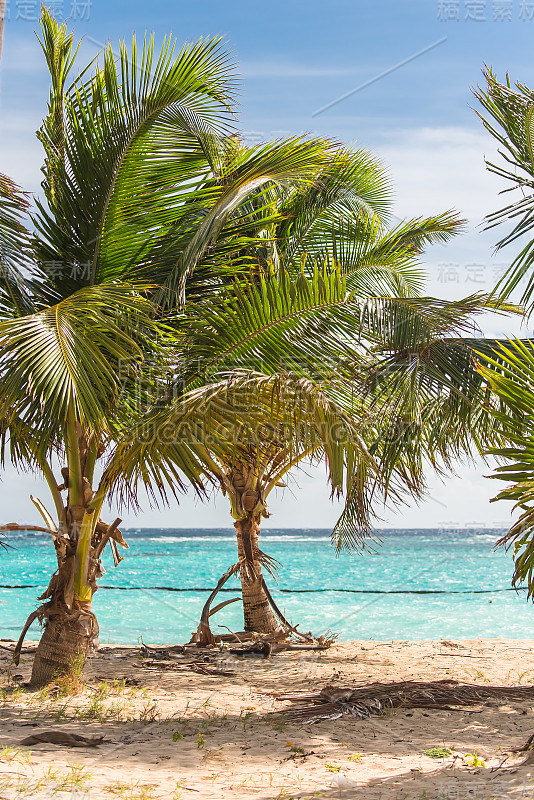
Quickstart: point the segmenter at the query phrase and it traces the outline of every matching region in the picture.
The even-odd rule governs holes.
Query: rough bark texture
[[[80,672],[98,633],[97,619],[91,610],[91,602],[97,587],[97,579],[102,576],[101,554],[109,542],[116,566],[121,560],[116,545],[127,546],[118,527],[121,520],[117,518],[110,526],[99,519],[102,497],[95,501],[92,485],[95,461],[103,454],[104,445],[86,432],[76,418],[74,408],[70,406],[65,427],[65,451],[68,465],[61,468],[63,483],[58,486],[50,467],[45,474],[53,495],[58,515],[57,531],[50,529],[56,550],[57,567],[46,590],[39,599],[43,602],[36,615],[44,624],[44,630],[35,655],[31,681],[32,686],[43,686],[62,674]],[[16,648],[19,654],[27,630],[32,621],[33,613],[27,621]],[[67,492],[66,501],[62,499],[61,492]]]
[[[235,526],[237,534],[238,553],[241,565],[240,570],[244,615],[244,630],[268,634],[277,630],[279,626],[270,606],[269,601],[263,589],[262,582],[262,568],[257,556],[259,551],[258,543],[259,525],[259,519],[249,515],[247,517],[236,521]]]
[[[60,609],[55,613],[49,615],[35,655],[30,683],[36,687],[44,686],[54,680],[59,676],[72,672],[75,667],[80,668],[86,659],[93,639],[96,634],[95,628],[96,622],[95,618],[91,611],[91,603],[83,603],[74,601],[72,611],[66,609]]]

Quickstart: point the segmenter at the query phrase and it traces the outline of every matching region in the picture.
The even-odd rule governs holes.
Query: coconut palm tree
[[[521,301],[530,317],[534,308],[534,239],[532,235],[534,221],[534,91],[520,82],[513,84],[507,74],[505,83],[500,83],[493,71],[487,68],[484,72],[486,87],[474,93],[484,109],[479,114],[485,127],[498,142],[502,162],[485,161],[489,170],[509,183],[505,191],[514,192],[516,199],[487,217],[487,227],[492,228],[505,223],[509,223],[507,232],[497,244],[498,249],[514,244],[520,249],[493,291],[504,299],[522,287]],[[501,403],[495,410],[496,418],[506,434],[505,441],[489,451],[504,462],[490,477],[512,483],[493,499],[513,501],[521,513],[518,519],[498,544],[513,548],[515,567],[513,582],[515,586],[526,581],[529,597],[534,597],[534,515],[532,501],[534,432],[532,428],[534,359],[531,339],[502,341],[495,347],[480,353],[479,371]]]
[[[514,340],[500,345],[491,355],[486,354],[479,368],[480,371],[502,403],[502,407],[498,412],[507,434],[505,445],[491,449],[490,453],[506,461],[489,477],[513,483],[498,494],[493,500],[506,500],[514,502],[514,509],[520,509],[520,516],[507,533],[498,541],[498,545],[513,548],[515,567],[513,578],[513,586],[527,584],[529,598],[534,597],[534,491],[534,394],[532,390],[534,374],[534,354],[531,341]]]
[[[489,413],[472,413],[484,385],[474,367],[472,344],[464,335],[473,332],[473,317],[482,309],[496,308],[482,296],[450,304],[419,297],[423,274],[418,260],[425,244],[438,240],[445,241],[459,229],[461,222],[450,212],[434,218],[411,220],[388,231],[379,215],[371,213],[339,178],[333,191],[325,179],[323,195],[313,187],[285,201],[285,208],[292,206],[291,228],[283,220],[274,234],[271,252],[279,271],[254,297],[250,287],[232,300],[226,299],[219,319],[213,306],[201,328],[194,322],[187,332],[193,353],[201,342],[203,360],[215,364],[209,348],[224,343],[225,356],[241,351],[235,367],[255,366],[273,376],[281,366],[312,381],[315,388],[334,392],[339,413],[351,417],[372,456],[373,474],[366,474],[371,462],[365,458],[352,472],[354,483],[345,484],[347,505],[332,535],[337,548],[361,544],[370,533],[371,497],[378,507],[381,498],[397,501],[410,496],[419,499],[425,491],[425,466],[442,472],[458,458],[497,440],[497,431]],[[320,438],[297,450],[283,447],[283,436],[276,432],[244,449],[233,447],[221,462],[215,459],[210,473],[228,497],[236,530],[245,630],[272,633],[282,619],[261,574],[261,565],[272,566],[258,546],[261,517],[268,516],[268,496],[301,461],[324,461],[325,451]],[[336,338],[332,323],[313,321],[324,343],[307,339],[311,308],[297,303],[298,287],[303,287],[315,310],[322,301],[331,307],[331,297],[312,291],[319,277],[324,287],[340,283],[346,304],[351,299],[350,320],[343,321],[342,334]],[[296,285],[279,293],[293,298],[290,308],[278,299],[279,281],[289,281],[290,274]],[[393,373],[410,369],[411,380],[403,387]],[[402,361],[406,353],[423,355],[419,366]],[[210,639],[203,619],[198,636]],[[289,314],[297,321],[294,330],[287,321]],[[251,568],[251,552],[260,554]],[[273,330],[277,324],[285,328],[281,335]],[[189,314],[203,313],[190,305]],[[463,375],[455,375],[461,361]],[[288,264],[287,275],[280,265]],[[228,319],[228,302],[233,310]],[[432,389],[427,387],[432,372]]]
[[[173,448],[159,432],[181,427],[191,398],[197,412],[199,397],[228,389],[238,369],[250,395],[239,399],[240,408],[265,408],[259,437],[241,429],[228,438],[228,452],[215,456],[205,429],[198,438],[208,443],[201,458],[210,476],[228,497],[235,526],[246,630],[270,633],[278,624],[261,568],[274,566],[259,548],[258,537],[269,494],[302,459],[325,459],[322,407],[311,404],[318,416],[308,417],[304,441],[297,446],[293,433],[289,447],[285,438],[287,420],[268,419],[269,409],[251,390],[252,376],[287,388],[288,376],[305,382],[298,386],[335,400],[337,413],[359,431],[358,445],[346,464],[345,483],[330,475],[333,491],[346,491],[348,504],[333,534],[338,546],[362,541],[370,532],[371,498],[420,496],[424,489],[424,462],[441,471],[457,456],[496,440],[496,429],[488,413],[473,413],[483,383],[473,364],[472,342],[463,337],[473,330],[473,315],[494,305],[481,296],[450,304],[419,297],[424,277],[418,260],[425,244],[449,239],[461,225],[454,213],[408,221],[389,231],[386,225],[390,191],[386,175],[367,153],[343,148],[319,169],[310,185],[264,187],[265,239],[245,248],[241,255],[251,273],[207,297],[190,296],[179,330],[182,343],[174,402],[165,413],[156,412],[151,422],[150,447],[145,444],[145,433],[136,429],[117,449],[117,464],[126,465],[131,486],[150,475],[160,488],[172,479]],[[253,195],[238,211],[249,220],[260,215]],[[209,642],[211,633],[203,620],[198,636]],[[235,141],[234,159],[247,149]],[[361,457],[371,447],[375,458]],[[288,407],[295,399],[293,384]],[[365,449],[361,449],[363,420]]]
[[[368,296],[348,289],[348,278],[327,262],[309,274],[302,270],[294,279],[282,268],[271,268],[253,280],[239,280],[208,301],[188,304],[180,330],[183,335],[175,400],[147,414],[118,444],[107,471],[107,478],[125,498],[135,501],[137,484],[157,488],[164,499],[180,456],[175,443],[191,440],[204,470],[228,496],[237,533],[238,561],[221,580],[240,570],[246,631],[273,632],[281,619],[262,575],[262,567],[272,571],[273,561],[261,551],[258,538],[262,516],[267,516],[268,495],[290,470],[305,459],[326,462],[333,492],[346,494],[346,507],[333,534],[338,547],[362,542],[372,531],[373,508],[389,498],[394,501],[424,493],[425,465],[442,471],[457,456],[498,441],[499,431],[488,411],[478,404],[486,387],[473,362],[473,340],[463,337],[473,329],[473,315],[496,306],[486,298],[474,297],[452,303],[421,297],[370,296],[370,274],[362,268]],[[211,641],[207,619],[202,619],[198,641]]]
[[[341,148],[319,172],[310,186],[293,188],[289,193],[285,187],[273,187],[273,202],[279,210],[269,226],[269,241],[265,248],[254,247],[253,256],[261,265],[270,259],[271,268],[282,270],[298,284],[308,278],[311,287],[318,274],[327,286],[340,279],[345,290],[360,298],[411,297],[421,288],[423,275],[417,260],[424,244],[437,240],[445,241],[461,227],[461,221],[451,212],[433,218],[412,220],[387,231],[385,224],[391,203],[389,178],[366,151]],[[236,531],[244,614],[245,630],[269,633],[276,629],[280,615],[271,598],[261,571],[261,559],[252,559],[251,553],[259,553],[258,536],[261,518],[268,516],[267,499],[270,492],[282,483],[286,473],[304,459],[323,459],[325,454],[322,446],[304,447],[297,452],[279,445],[280,435],[275,435],[273,441],[264,438],[260,444],[238,451],[234,448],[220,463],[214,463],[211,474],[229,500]],[[314,360],[302,354],[302,347],[287,336],[282,353],[266,352],[257,340],[267,325],[272,339],[272,316],[267,320],[257,313],[279,292],[272,274],[268,282],[272,291],[262,288],[262,297],[252,298],[249,292],[233,299],[234,315],[230,321],[224,311],[219,321],[210,307],[209,328],[201,331],[205,343],[210,335],[218,342],[226,340],[229,348],[242,349],[244,357],[239,366],[254,365],[256,369],[279,369],[281,363],[292,372],[304,368],[306,378],[324,376],[325,346],[330,345],[330,375],[339,370],[340,358],[346,357],[346,342],[331,336],[331,326],[324,325],[322,346],[313,342],[317,355]],[[354,500],[359,528],[355,538],[361,542],[369,529],[360,492],[356,492]],[[291,310],[277,299],[274,305],[284,309],[280,323],[287,325],[284,314],[302,315],[311,311],[294,305]],[[349,540],[354,536],[353,521],[344,528]],[[358,313],[346,326],[347,333],[359,318]],[[307,287],[316,304],[320,294]],[[210,637],[203,622],[199,635]],[[303,337],[300,318],[296,338]],[[195,332],[189,331],[188,340],[194,342]],[[192,315],[199,312],[189,305]]]
[[[26,196],[3,176],[0,182],[0,337],[2,446],[16,464],[28,463],[42,471],[51,493],[56,515],[36,503],[57,551],[58,567],[34,617],[46,622],[33,667],[32,683],[43,684],[79,654],[85,656],[98,626],[91,608],[103,549],[109,541],[118,564],[117,544],[125,546],[116,521],[108,526],[99,516],[112,485],[95,477],[106,450],[118,442],[142,403],[154,402],[177,347],[168,337],[174,308],[210,289],[218,289],[251,263],[245,251],[261,240],[267,217],[261,205],[263,186],[308,184],[336,147],[325,140],[295,138],[249,149],[232,159],[232,84],[228,58],[217,39],[197,41],[176,54],[170,41],[155,56],[153,40],[146,40],[140,54],[134,39],[130,52],[122,45],[118,59],[109,47],[102,53],[102,63],[67,84],[77,52],[71,35],[44,10],[41,25],[41,43],[51,78],[48,113],[38,134],[45,151],[43,198],[30,213]],[[177,454],[173,480],[177,492],[189,484],[202,491],[204,473],[193,443],[185,442]],[[255,194],[256,214],[238,212],[241,205]],[[53,456],[64,463],[60,480],[52,471]]]

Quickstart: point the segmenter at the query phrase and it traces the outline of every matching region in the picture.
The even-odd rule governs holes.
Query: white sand
[[[0,709],[0,747],[13,748],[0,755],[0,798],[28,797],[125,798],[144,800],[152,798],[257,798],[261,800],[322,797],[347,797],[365,800],[481,800],[534,797],[533,766],[519,766],[524,756],[510,755],[503,768],[495,770],[512,748],[523,744],[534,731],[530,703],[490,704],[467,711],[399,710],[363,721],[350,717],[303,726],[263,716],[289,709],[293,704],[275,700],[270,693],[362,682],[412,679],[431,680],[449,677],[470,683],[519,685],[534,684],[534,641],[465,640],[454,642],[343,642],[320,654],[283,653],[272,658],[230,658],[224,663],[233,675],[203,675],[186,668],[146,667],[135,648],[104,648],[87,664],[85,692],[75,697],[47,697],[46,693],[7,693]],[[52,729],[107,737],[98,749],[67,748],[46,744],[20,748],[19,742],[31,733]],[[137,683],[101,699],[98,688],[101,681],[126,678]],[[30,675],[32,646],[28,646],[16,673],[26,681]],[[454,755],[438,761],[422,754],[431,747],[449,747]],[[7,686],[8,651],[0,650],[3,687]],[[467,754],[476,751],[486,766],[471,767]]]

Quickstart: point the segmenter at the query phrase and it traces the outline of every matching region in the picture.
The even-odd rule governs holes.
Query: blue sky
[[[240,127],[250,141],[304,132],[326,135],[372,149],[389,167],[395,188],[397,217],[429,215],[455,206],[468,220],[468,231],[446,247],[434,248],[425,258],[429,271],[428,292],[438,296],[456,297],[491,288],[500,270],[513,258],[512,251],[491,255],[496,234],[480,229],[484,215],[502,204],[497,192],[503,187],[484,169],[484,155],[494,155],[494,144],[473,111],[472,87],[481,82],[482,64],[490,64],[501,78],[508,71],[512,78],[534,87],[534,3],[520,0],[394,1],[331,0],[328,4],[314,0],[255,4],[239,1],[184,3],[156,0],[149,3],[95,0],[89,3],[56,0],[57,16],[69,17],[78,37],[85,37],[80,58],[89,60],[108,39],[113,43],[154,30],[158,39],[172,31],[179,43],[206,35],[223,35],[234,54],[239,77]],[[0,169],[32,191],[38,191],[41,151],[34,135],[46,102],[47,77],[34,33],[38,4],[29,0],[9,0],[0,78]],[[508,524],[508,509],[488,504],[496,485],[482,477],[489,470],[481,465],[459,467],[461,476],[444,484],[433,480],[431,499],[421,507],[386,515],[390,525],[422,527],[453,523]],[[271,526],[330,526],[336,517],[320,470],[297,476],[299,486],[272,501]],[[202,507],[189,498],[179,507],[157,514],[147,510],[136,521],[142,525],[204,526],[228,524],[224,500]],[[33,519],[32,505],[25,498],[34,489],[32,478],[7,473],[0,491],[5,519]],[[484,332],[493,335],[518,329],[500,319],[487,319]],[[370,84],[320,114],[314,112],[366,83]]]

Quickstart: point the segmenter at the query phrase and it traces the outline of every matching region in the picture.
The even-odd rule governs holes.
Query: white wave
[[[236,536],[186,536],[180,537],[169,535],[171,536],[143,537],[139,537],[134,541],[139,542],[154,542],[170,544],[186,542],[236,542]],[[297,541],[302,542],[326,542],[330,543],[330,537],[322,537],[275,535],[271,536],[266,533],[261,533],[261,540],[272,542],[276,541],[285,542]]]

